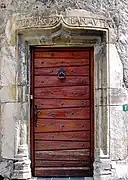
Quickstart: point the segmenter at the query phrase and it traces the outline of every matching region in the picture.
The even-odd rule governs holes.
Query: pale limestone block
[[[26,86],[21,87],[23,88],[23,98],[22,99],[24,103],[26,99]]]
[[[83,9],[69,9],[71,10],[67,9],[66,10],[65,15],[70,17],[71,15],[71,17],[75,16],[75,18],[77,14],[77,17],[84,17],[97,18],[97,19],[104,18],[102,19],[106,18],[100,14],[92,13],[91,11],[87,11]]]
[[[108,56],[107,52],[108,54],[107,46],[106,46],[102,43],[100,43],[96,45],[94,49],[94,58],[95,56],[94,63],[94,84],[96,89],[102,88],[106,88],[109,87],[109,73],[108,62],[108,58],[107,54]]]
[[[94,131],[95,135],[94,133],[95,138],[95,142],[93,143],[95,143],[95,147],[97,151],[96,152],[96,158],[98,154],[99,155],[100,154],[99,149],[101,140],[100,142],[100,131],[101,117],[101,107],[95,107],[95,111],[94,109],[95,115],[95,122],[94,120],[95,126],[94,124],[96,131]]]
[[[26,69],[27,71],[27,66],[25,62],[25,55],[22,51],[21,53],[22,57],[21,62],[22,60],[21,71],[21,75],[20,73],[21,77],[22,84],[25,84],[27,79],[27,73]]]
[[[105,159],[101,159],[98,161],[96,162],[95,160],[94,167],[94,171],[96,176],[101,175],[99,176],[106,175],[111,175],[111,163],[110,159],[106,158]]]
[[[94,84],[96,89],[101,88],[102,84],[102,73],[101,75],[102,64],[100,63],[103,58],[102,52],[103,46],[100,44],[97,45],[99,46],[95,46],[94,49],[94,55],[95,59],[94,64]],[[106,85],[105,86],[106,88]]]
[[[128,112],[124,112],[122,108],[122,106],[110,106],[110,155],[112,160],[120,160],[124,159],[127,155],[128,136],[128,120],[127,122],[128,116]]]
[[[120,59],[119,55],[116,48],[115,44],[109,44],[109,52],[108,56],[109,60],[110,76],[110,87],[113,88],[121,88],[123,83],[123,66]]]
[[[95,104],[96,106],[107,105],[109,104],[109,89],[105,88],[100,88],[102,89],[95,89]]]
[[[25,171],[25,172],[21,170],[22,171],[18,170],[16,171],[14,171],[14,173],[12,177],[10,178],[13,179],[17,179],[26,180],[31,178],[31,172],[27,171]]]
[[[2,157],[4,158],[8,158],[12,159],[14,158],[15,148],[15,139],[16,131],[15,133],[16,127],[16,123],[18,116],[17,112],[18,104],[19,103],[5,103],[7,104],[3,103],[5,104],[1,104],[1,118],[2,124],[1,122],[2,128],[2,141],[1,139],[2,143],[1,145],[2,153]]]
[[[30,110],[29,103],[27,102],[25,102],[21,105],[23,106],[23,110],[24,120],[26,120],[27,125],[29,122]]]
[[[99,155],[104,158],[104,157],[108,156],[109,150],[109,129],[108,131],[109,127],[109,115],[108,117],[109,106],[96,106],[95,109],[95,125],[94,125],[96,130],[95,130],[94,134],[95,138],[95,156],[97,159]]]
[[[16,74],[16,68],[17,64],[16,60],[15,47],[11,46],[6,46],[8,47],[2,47],[1,50],[1,86],[13,85],[15,84]]]
[[[96,179],[94,177],[94,180],[119,180],[117,179],[113,179],[112,175],[108,172],[108,174],[104,174],[100,176],[100,177]]]
[[[110,105],[119,105],[128,104],[128,93],[126,89],[124,88],[111,88],[110,91]]]
[[[100,170],[102,175],[103,174],[108,173],[108,170],[110,174],[111,167],[111,163],[110,159],[106,159],[108,158],[104,159],[100,159],[100,167],[101,165]],[[106,172],[105,173],[105,171],[106,171]]]
[[[113,161],[111,162],[112,168],[113,173],[114,171],[114,177],[115,175],[117,179],[128,179],[128,163],[127,163],[123,161]]]
[[[93,180],[93,177],[84,177],[84,180]]]
[[[109,34],[107,35],[109,35],[107,39],[108,39],[108,43],[111,44],[116,44],[117,38],[117,34],[115,29],[111,28],[109,30]]]
[[[16,86],[12,85],[8,86],[5,86],[0,89],[0,96],[1,102],[15,102],[16,100],[16,90],[17,90]]]
[[[4,160],[0,162],[0,174],[1,176],[5,177],[6,180],[11,178],[10,177],[13,171],[13,161],[12,160]],[[6,179],[6,178],[8,178]]]
[[[101,112],[100,127],[100,156],[104,158],[105,157],[109,154],[109,139],[110,141],[109,133],[109,106],[101,106]]]

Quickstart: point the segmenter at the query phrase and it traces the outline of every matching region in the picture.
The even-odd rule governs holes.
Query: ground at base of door
[[[31,180],[93,180],[93,178],[91,177],[62,177],[64,178],[58,177],[44,178],[39,177],[41,178],[34,177],[36,178],[32,178]]]

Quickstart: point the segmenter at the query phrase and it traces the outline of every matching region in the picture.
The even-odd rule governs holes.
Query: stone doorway
[[[103,17],[97,16],[99,15],[89,14],[85,11],[78,11],[73,14],[71,12],[61,15],[47,15],[43,14],[43,16],[38,15],[34,16],[22,15],[24,16],[14,15],[8,23],[6,30],[7,37],[10,44],[11,48],[16,50],[15,56],[16,56],[17,69],[15,76],[16,100],[15,105],[11,108],[16,110],[16,118],[14,123],[14,117],[13,120],[14,126],[12,126],[13,131],[12,135],[13,137],[12,148],[9,155],[4,150],[5,146],[2,146],[3,150],[3,156],[13,160],[14,166],[12,178],[18,179],[22,179],[31,178],[30,158],[30,145],[31,147],[30,138],[30,102],[32,97],[30,91],[30,63],[31,47],[41,47],[45,48],[47,47],[51,48],[64,47],[90,48],[94,48],[94,52],[93,56],[94,62],[94,125],[94,161],[93,165],[94,169],[93,173],[93,177],[99,179],[103,174],[107,173],[108,177],[111,173],[110,168],[105,167],[110,167],[109,126],[109,90],[109,83],[110,79],[109,74],[109,63],[110,63],[109,59],[108,52],[110,53],[109,44],[110,43],[115,40],[113,34],[112,22],[107,20]],[[8,140],[9,138],[7,134],[3,137]],[[3,121],[6,123],[5,116]],[[20,167],[21,171],[18,171]]]

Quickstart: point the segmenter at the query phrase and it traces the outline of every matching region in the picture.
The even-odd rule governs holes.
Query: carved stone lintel
[[[16,21],[16,28],[20,30],[20,29],[33,28],[48,28],[53,27],[59,24],[60,22],[68,26],[75,27],[83,27],[83,26],[87,27],[108,28],[113,28],[112,22],[110,20],[103,18],[105,19],[94,18],[96,17],[79,17],[75,16],[69,17],[64,16],[60,15],[62,16],[45,17],[38,16],[38,17],[35,16],[29,17],[25,19],[20,19]]]
[[[39,17],[31,16],[33,17],[29,17],[25,19],[19,20],[17,20],[16,25],[17,29],[30,28],[37,28],[46,27],[44,28],[48,27],[52,27],[56,25],[57,25],[60,20],[60,17],[58,16],[54,17],[56,16],[52,17],[43,17],[37,16]]]
[[[67,28],[74,29],[74,28],[87,29],[97,29],[102,31],[106,31],[108,29],[110,30],[115,29],[113,22],[105,17],[92,14],[92,16],[88,16],[88,13],[86,12],[81,14],[81,12],[78,12],[73,15],[71,15],[71,14],[47,16],[43,15],[33,15],[23,14],[22,16],[16,15],[18,14],[13,15],[11,19],[8,22],[6,28],[6,33],[8,41],[14,43],[14,40],[16,44],[16,32],[23,33],[23,34],[30,30],[31,28],[31,32],[32,34],[35,30],[36,33],[41,30],[46,31],[50,29],[55,29],[59,27],[60,26]],[[45,43],[45,39],[42,38],[42,43]],[[68,40],[69,41],[70,41],[69,37]],[[77,13],[77,17],[76,15]]]

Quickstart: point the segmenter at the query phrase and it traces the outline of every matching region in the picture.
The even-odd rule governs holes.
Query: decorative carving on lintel
[[[50,28],[56,26],[60,21],[61,17],[58,16],[54,17],[56,16],[50,17],[45,17],[37,16],[39,17],[33,16],[31,17],[29,17],[25,19],[20,19],[16,21],[16,28],[17,30],[29,28]]]
[[[97,18],[91,17],[85,17],[69,16],[70,17],[62,16],[58,16],[44,17],[40,16],[36,17],[37,16],[32,16],[24,19],[20,19],[16,21],[16,29],[19,30],[31,28],[51,28],[56,26],[60,24],[71,27],[88,27],[105,28],[113,28],[113,24],[110,20],[106,19]]]
[[[58,27],[62,27],[60,28],[63,29],[65,28],[69,30],[74,30],[80,29],[89,30],[108,31],[109,29],[109,38],[115,39],[114,26],[112,21],[111,20],[104,17],[92,15],[93,16],[87,16],[87,14],[82,14],[82,15],[78,13],[77,16],[63,15],[46,16],[38,15],[25,15],[27,14],[19,15],[13,15],[9,21],[8,22],[6,28],[6,33],[7,39],[9,43],[14,44],[16,43],[17,35],[19,33],[23,34],[23,36],[26,34],[30,36],[38,34],[38,32],[41,33],[45,34],[46,30],[47,31],[51,32],[51,34],[58,31]],[[70,42],[70,38],[68,35],[67,39],[64,39],[68,42],[66,43]],[[42,43],[45,44],[45,39],[41,39]],[[114,33],[114,37],[113,35]]]

